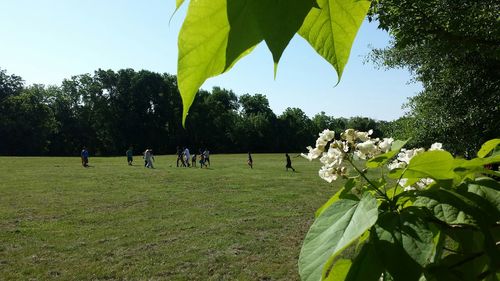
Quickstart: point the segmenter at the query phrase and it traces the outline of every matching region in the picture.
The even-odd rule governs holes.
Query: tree
[[[24,86],[24,82],[21,77],[17,76],[13,74],[8,76],[6,70],[4,70],[0,68],[0,102],[1,102],[6,98],[13,95],[17,95],[20,93]]]
[[[41,155],[48,153],[49,137],[56,132],[57,126],[53,113],[48,105],[47,95],[43,85],[32,85],[16,95],[10,95],[0,102],[0,139],[0,154],[7,155]]]
[[[421,146],[427,146],[436,141],[447,142],[449,151],[471,155],[487,140],[500,135],[500,70],[500,26],[498,19],[499,2],[494,0],[476,1],[457,1],[445,0],[421,1],[380,0],[373,2],[371,11],[372,17],[378,20],[380,27],[389,31],[394,38],[393,44],[386,49],[374,51],[373,58],[386,68],[403,67],[410,69],[418,81],[422,82],[424,90],[408,101],[409,116],[413,123],[415,143]]]

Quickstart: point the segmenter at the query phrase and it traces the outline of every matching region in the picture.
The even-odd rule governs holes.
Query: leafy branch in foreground
[[[499,138],[489,141],[482,146],[477,158],[470,160],[458,159],[442,149],[441,143],[434,143],[430,149],[404,149],[405,141],[395,141],[391,138],[370,138],[371,132],[360,132],[349,128],[336,139],[334,131],[326,130],[319,134],[315,148],[308,147],[309,153],[301,155],[310,160],[319,159],[323,165],[319,171],[319,176],[329,182],[342,178],[347,178],[346,184],[316,212],[316,218],[304,241],[299,260],[299,270],[302,280],[480,280],[498,280],[496,275],[500,267],[500,184],[496,179],[484,176],[485,172],[498,175],[498,171],[487,171],[484,166],[500,162],[500,154],[493,152],[500,142]],[[373,170],[382,176],[375,179],[367,176]],[[359,164],[364,164],[364,168],[358,168]]]
[[[187,14],[179,34],[178,44],[179,48],[178,63],[178,83],[183,102],[183,124],[198,90],[207,79],[227,71],[240,59],[251,52],[256,45],[264,41],[270,50],[274,63],[274,71],[276,76],[277,65],[285,48],[296,33],[300,35],[324,58],[334,67],[340,80],[344,67],[347,62],[353,41],[370,5],[370,1],[362,0],[299,0],[279,1],[257,0],[198,0],[189,2]],[[177,8],[185,1],[177,0]]]

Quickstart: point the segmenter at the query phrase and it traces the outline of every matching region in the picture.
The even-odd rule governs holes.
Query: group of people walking
[[[200,149],[198,154],[191,155],[189,149],[186,147],[183,148],[177,147],[177,162],[176,160],[177,167],[197,167],[197,160],[201,168],[210,166],[210,154],[209,150],[205,148],[205,150]],[[154,160],[153,150],[149,148],[144,151],[143,155],[144,163],[144,167],[149,168],[154,168],[153,164]],[[84,146],[81,152],[82,167],[89,167],[88,163],[89,153],[86,147]],[[127,160],[129,166],[133,165],[133,147],[131,146],[126,152]],[[285,170],[292,169],[295,173],[295,170],[292,166],[291,160],[289,155],[285,152],[286,162]],[[253,168],[253,160],[252,156],[250,152],[248,152],[248,158],[247,163],[252,170]],[[199,160],[197,159],[199,154]]]
[[[182,149],[179,147],[177,147],[177,159],[176,163],[177,167],[197,167],[197,160],[199,163],[200,167],[201,168],[210,166],[210,153],[208,149],[203,150],[203,152],[200,148],[198,154],[196,154],[191,155],[189,149],[186,147]],[[198,156],[199,154],[199,162],[198,160]]]

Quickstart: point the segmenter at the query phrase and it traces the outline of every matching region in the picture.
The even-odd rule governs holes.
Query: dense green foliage
[[[425,90],[408,101],[409,114],[405,119],[412,130],[405,137],[411,137],[414,146],[427,146],[436,141],[444,142],[452,152],[473,156],[481,144],[491,138],[500,136],[500,23],[497,16],[500,9],[500,2],[495,0],[471,1],[437,0],[379,0],[372,2],[371,14],[379,23],[380,28],[387,30],[393,37],[392,45],[385,49],[374,51],[373,58],[382,65],[389,68],[404,67],[412,71],[416,80],[423,84]]]
[[[341,177],[348,178],[347,183],[316,212],[316,219],[305,238],[299,261],[299,269],[302,279],[307,281],[328,280],[361,280],[365,281],[390,280],[497,280],[500,269],[500,234],[498,230],[500,223],[500,183],[493,178],[500,176],[499,171],[484,169],[486,165],[500,162],[500,149],[495,149],[500,143],[500,139],[494,139],[485,143],[474,159],[470,160],[455,158],[448,152],[441,149],[441,144],[435,143],[428,152],[421,148],[409,150],[401,148],[407,143],[387,138],[382,140],[369,138],[370,133],[347,130],[336,140],[332,131],[324,130],[316,142],[316,147],[310,151],[306,158],[313,159],[319,158],[323,165],[318,174],[325,180],[331,182]],[[355,158],[370,159],[363,165],[355,162]],[[374,171],[375,178],[365,172]]]
[[[206,148],[216,153],[231,152],[271,152],[302,151],[314,138],[315,133],[324,127],[340,131],[349,126],[361,130],[374,128],[380,137],[384,132],[377,129],[383,123],[367,118],[334,118],[321,113],[311,119],[299,108],[288,108],[279,116],[271,110],[268,99],[262,94],[236,96],[232,91],[215,87],[211,92],[201,90],[195,98],[185,129],[181,125],[182,107],[175,76],[131,69],[115,71],[109,70],[98,70],[92,75],[88,74],[80,75],[64,80],[60,86],[45,87],[41,85],[24,86],[20,77],[0,71],[0,92],[3,98],[0,103],[0,155],[77,155],[85,144],[93,155],[122,155],[131,143],[137,152],[149,147],[154,149],[156,153],[173,153],[177,146],[187,146],[194,152]]]
[[[155,169],[144,169],[141,157],[135,157],[134,166],[128,166],[125,157],[90,157],[90,168],[82,168],[79,157],[0,157],[0,265],[0,280],[177,280],[277,280],[288,281],[299,280],[296,266],[301,243],[309,225],[311,214],[322,201],[325,194],[333,194],[336,189],[317,178],[314,166],[300,158],[291,158],[297,173],[285,172],[285,154],[254,154],[254,170],[246,165],[246,154],[230,155],[211,155],[212,169],[176,168],[174,155],[156,157]]]

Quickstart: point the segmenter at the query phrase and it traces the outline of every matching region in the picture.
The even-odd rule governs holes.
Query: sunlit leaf
[[[178,8],[183,4],[184,0],[176,0],[176,9],[180,9]]]
[[[283,52],[288,44],[302,24],[306,16],[313,6],[314,0],[276,0],[272,1],[266,0],[227,0],[227,11],[230,28],[229,37],[226,54],[226,68],[230,66],[242,53],[251,48],[263,40],[265,41],[272,54],[275,65],[277,64]]]
[[[437,180],[446,179],[453,179],[455,175],[453,172],[454,157],[448,152],[444,151],[428,151],[417,155],[411,159],[409,163],[406,171],[414,177],[419,176],[432,178]]]
[[[342,199],[335,202],[320,215],[315,221],[309,230],[304,241],[299,259],[299,272],[303,280],[312,280],[316,281],[321,278],[323,266],[331,256],[342,250],[358,238],[368,229],[374,224],[378,216],[377,200],[370,193],[366,192],[360,200]]]
[[[492,139],[483,144],[478,153],[477,152],[478,157],[483,158],[487,155],[499,145],[500,145],[500,139]]]
[[[334,67],[338,75],[338,81],[340,81],[344,68],[348,60],[354,38],[367,13],[368,9],[370,5],[370,1],[360,0],[317,0],[320,9],[314,7],[307,16],[298,33],[324,58]]]
[[[178,62],[178,85],[183,101],[183,125],[190,107],[200,86],[204,83],[207,78],[217,75],[223,72],[225,68],[225,53],[229,29],[225,0],[197,0],[195,1],[190,1],[186,17],[179,34],[178,45],[179,49]]]

